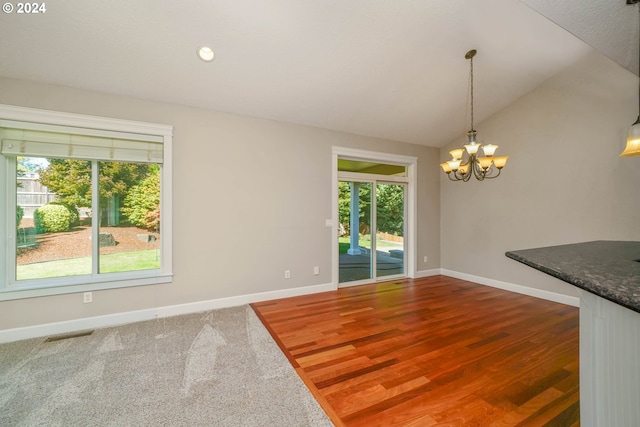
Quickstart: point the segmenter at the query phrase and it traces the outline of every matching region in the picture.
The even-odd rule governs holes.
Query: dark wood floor
[[[551,426],[578,426],[579,416],[578,309],[571,307],[444,276],[344,288],[337,291],[257,303],[252,306],[314,395],[337,426]]]

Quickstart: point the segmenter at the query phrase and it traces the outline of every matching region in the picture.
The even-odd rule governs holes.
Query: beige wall
[[[638,78],[600,54],[592,53],[492,117],[476,126],[480,139],[500,146],[498,153],[511,156],[502,176],[491,181],[461,183],[451,182],[441,173],[441,252],[443,268],[487,278],[570,295],[579,295],[575,288],[505,257],[505,251],[594,240],[640,240],[640,157],[619,159],[628,129],[638,114]],[[441,161],[449,158],[448,151],[463,141],[462,137],[441,150]]]
[[[352,135],[320,129],[173,105],[164,104],[49,85],[0,78],[0,103],[28,107],[174,125],[173,156],[174,282],[169,284],[97,291],[91,304],[82,304],[82,295],[74,294],[0,302],[0,330],[87,317],[291,288],[331,283],[331,251],[334,240],[324,220],[331,218],[331,147],[335,145],[418,157],[417,270],[440,268],[440,222],[438,161],[439,150],[432,148]],[[285,281],[283,273],[286,268],[292,271],[292,278]],[[312,276],[315,265],[320,266],[320,276]],[[422,260],[425,255],[430,258],[426,266]]]
[[[6,104],[174,125],[174,282],[170,284],[98,291],[92,304],[83,304],[81,295],[73,294],[0,302],[0,329],[5,329],[297,287],[330,283],[332,236],[324,221],[331,217],[331,146],[338,146],[418,156],[417,270],[441,268],[569,295],[578,295],[574,288],[505,257],[504,251],[600,239],[640,240],[640,227],[636,226],[640,212],[640,158],[619,159],[627,129],[637,116],[637,77],[595,52],[476,127],[482,140],[500,145],[499,153],[512,156],[502,176],[494,181],[459,183],[449,182],[436,165],[447,158],[447,151],[462,141],[462,136],[442,150],[247,117],[42,84],[0,78],[0,103]],[[292,280],[283,279],[284,269],[292,270]],[[320,266],[321,275],[312,276],[312,266]],[[207,183],[195,190],[193,182]],[[428,255],[429,264],[421,262]]]

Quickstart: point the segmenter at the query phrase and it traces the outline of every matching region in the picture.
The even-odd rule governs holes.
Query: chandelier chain
[[[475,130],[474,129],[473,122],[474,124],[474,87],[473,66],[473,55],[470,59],[470,67],[471,89],[471,95],[470,93],[471,101],[470,111],[471,119],[471,131]]]

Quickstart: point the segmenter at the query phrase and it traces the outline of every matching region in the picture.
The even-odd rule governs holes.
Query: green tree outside
[[[377,217],[377,228],[391,234],[399,236],[403,236],[404,217],[404,190],[401,185],[393,184],[377,184],[377,204],[378,208]],[[359,190],[360,218],[360,233],[368,234],[370,230],[371,184],[362,183]],[[350,233],[350,185],[346,182],[339,182],[338,200],[339,214],[339,221],[342,225],[347,233]]]
[[[377,228],[382,231],[398,236],[403,236],[404,226],[404,190],[402,186],[394,184],[378,184],[377,187]]]
[[[92,196],[91,187],[91,161],[62,159],[48,159],[49,163],[48,167],[40,171],[40,182],[56,194],[59,201],[79,207],[91,207]],[[100,162],[99,186],[100,204],[105,204],[112,197],[125,197],[129,188],[138,183],[146,176],[150,164],[118,162]]]
[[[126,215],[130,222],[136,226],[148,229],[158,229],[160,222],[160,167],[157,165],[151,165],[148,170],[148,175],[139,183],[130,188],[124,200],[124,204],[121,210],[124,215]]]
[[[125,202],[120,210],[129,220],[133,224],[144,228],[157,229],[159,223],[160,181],[160,170],[159,165],[143,163],[115,162],[99,162],[99,186],[100,206],[107,206],[110,199],[116,198]],[[77,207],[85,207],[90,208],[92,204],[92,161],[65,159],[47,159],[49,164],[46,168],[39,170],[40,182],[56,194],[57,202]]]

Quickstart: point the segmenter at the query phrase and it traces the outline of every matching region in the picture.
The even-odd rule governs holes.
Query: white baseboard
[[[256,302],[336,290],[336,284],[329,283],[318,285],[271,291],[168,306],[147,309],[64,321],[11,329],[0,330],[0,343],[8,342],[107,327],[160,318],[237,306]],[[416,272],[416,278],[432,276],[440,274],[497,288],[568,305],[579,307],[579,298],[515,284],[445,269],[430,269]]]
[[[133,311],[71,320],[3,330],[0,330],[0,343],[3,343],[28,339],[88,330],[154,319],[155,315],[156,309],[144,309],[146,310]]]
[[[579,298],[544,290],[529,287],[496,280],[450,270],[446,269],[441,269],[441,274],[452,277],[513,292],[535,297],[572,306],[579,307],[580,303]]]
[[[416,270],[415,277],[416,278],[420,278],[434,276],[443,274],[442,269],[438,268],[434,269],[417,271]]]
[[[330,283],[325,284],[272,291],[237,296],[147,309],[64,321],[11,329],[0,330],[0,343],[4,343],[28,339],[108,327],[172,316],[199,312],[242,305],[256,302],[336,290],[336,286]]]
[[[335,290],[338,288],[333,284],[329,283],[318,285],[271,291],[216,299],[156,308],[158,318],[206,311],[223,308],[233,307],[251,303],[317,293]]]

